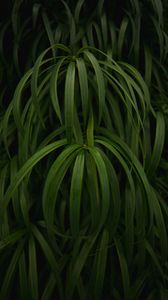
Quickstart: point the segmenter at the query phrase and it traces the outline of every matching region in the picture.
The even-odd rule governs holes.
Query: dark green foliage
[[[0,104],[0,294],[0,300],[16,299],[37,300],[105,299],[126,300],[166,300],[168,296],[168,209],[167,205],[168,193],[168,153],[167,148],[168,138],[168,35],[167,2],[159,0],[99,1],[18,1],[11,1],[4,12],[0,27],[0,77],[1,81]]]

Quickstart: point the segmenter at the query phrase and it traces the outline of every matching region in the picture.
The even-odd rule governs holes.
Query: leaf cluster
[[[18,0],[10,3],[10,11],[4,12],[4,17],[0,25],[0,76],[1,80],[0,105],[0,290],[0,299],[4,300],[11,299],[15,293],[15,299],[36,300],[107,299],[124,300],[165,300],[168,296],[168,240],[167,236],[168,224],[168,166],[167,159],[168,107],[167,70],[168,38],[167,6],[166,1],[157,0],[143,1],[134,0],[124,1],[76,1],[26,1]]]

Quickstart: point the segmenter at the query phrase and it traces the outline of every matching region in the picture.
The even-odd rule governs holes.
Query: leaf
[[[81,126],[82,125],[79,119],[76,109],[76,107],[74,107],[74,125],[73,130],[74,134],[75,142],[80,145],[83,145],[83,134]]]
[[[76,158],[73,169],[71,182],[70,195],[70,222],[72,235],[74,236],[78,235],[80,226],[80,219],[81,201],[82,189],[84,170],[84,163],[85,159],[84,152],[82,151],[80,151]]]
[[[53,131],[49,133],[45,139],[41,142],[38,148],[39,149],[40,149],[47,145],[48,144],[54,139],[60,135],[60,136],[64,133],[65,129],[65,128],[66,127],[63,126],[59,127]]]
[[[90,106],[89,121],[88,119],[87,134],[87,143],[89,147],[93,147],[94,145],[94,119],[92,109]]]
[[[104,45],[105,52],[107,48],[108,36],[108,31],[107,22],[107,18],[105,13],[103,13],[101,17],[101,23],[102,33]]]
[[[21,240],[16,249],[12,257],[6,272],[5,276],[3,280],[3,282],[1,286],[0,293],[0,299],[5,300],[7,299],[8,295],[11,291],[10,290],[10,286],[12,282],[13,277],[16,270],[17,265],[22,251],[23,250],[24,242],[25,241]]]
[[[97,250],[98,251],[95,260],[95,272],[94,276],[95,278],[94,285],[94,289],[93,293],[94,295],[94,299],[102,299],[103,294],[102,294],[104,279],[105,281],[105,276],[107,265],[107,256],[108,250],[109,234],[107,230],[105,228],[102,233],[100,245]]]
[[[72,141],[72,131],[73,125],[74,109],[75,101],[74,96],[75,90],[74,92],[75,84],[75,64],[74,62],[70,62],[69,67],[68,65],[67,71],[65,85],[65,111],[64,116],[65,120],[65,124],[67,135],[67,139],[68,143],[71,143]]]
[[[17,36],[19,32],[20,18],[19,12],[21,5],[23,1],[24,0],[16,0],[13,6],[11,18],[12,18],[12,25],[14,34]]]
[[[103,74],[103,73],[100,66],[98,61],[92,53],[86,50],[85,49],[84,53],[90,62],[94,70],[96,77],[97,86],[98,90],[99,110],[99,124],[102,118],[103,113],[105,104],[105,80]]]
[[[54,58],[50,58],[46,60],[44,60],[45,55],[51,50],[54,49],[60,49],[66,52],[69,52],[69,49],[65,46],[60,44],[56,44],[48,48],[40,54],[36,61],[32,70],[31,85],[31,92],[32,100],[38,116],[43,126],[44,126],[44,122],[42,118],[41,112],[38,99],[38,92],[39,94],[38,84],[39,74],[41,66],[42,66],[48,61],[52,61],[53,59]]]
[[[149,166],[147,170],[147,174],[151,177],[155,174],[161,158],[164,145],[165,139],[165,122],[163,114],[161,112],[157,112],[156,117],[156,129],[155,140],[152,155],[151,157]]]
[[[50,300],[52,296],[54,288],[55,288],[56,283],[56,279],[53,273],[52,272],[47,281],[47,283],[44,290],[42,295],[41,300]]]
[[[39,286],[38,280],[39,282],[38,277],[37,260],[37,253],[36,248],[35,241],[33,237],[34,236],[30,236],[29,241],[29,276],[30,292],[32,299],[39,299],[39,289],[38,284]]]
[[[160,240],[161,256],[162,261],[166,261],[168,256],[168,242],[166,225],[165,221],[160,205],[159,201],[157,197],[157,194],[153,188],[151,190],[151,197],[152,201],[151,208],[153,211],[155,218],[157,226],[158,234]]]
[[[145,243],[145,247],[147,251],[151,257],[158,271],[162,277],[162,278],[164,277],[164,273],[159,261],[157,256],[155,252],[149,242],[146,240]]]
[[[134,249],[135,227],[134,221],[136,204],[135,198],[132,197],[130,189],[127,187],[126,186],[124,193],[125,191],[125,232],[124,236],[125,238],[125,242],[126,256],[128,264],[131,265],[133,259],[134,253]]]
[[[65,175],[73,160],[77,154],[77,151],[82,147],[78,145],[70,145],[60,154],[52,165],[47,176],[44,187],[42,199],[43,203],[43,212],[46,222],[48,226],[52,226],[54,221],[55,208],[57,199],[57,194],[60,187],[60,185]]]
[[[101,191],[101,215],[99,223],[99,227],[97,228],[98,232],[100,229],[104,224],[106,222],[109,211],[110,200],[109,181],[109,180],[105,164],[103,159],[101,155],[96,147],[88,147],[88,149],[94,160],[97,168],[100,181]]]
[[[78,0],[75,8],[74,17],[76,24],[78,24],[81,10],[84,3],[84,0],[79,0],[79,2]]]
[[[68,21],[70,37],[70,44],[72,48],[75,44],[76,28],[76,27],[73,14],[72,13],[70,8],[64,0],[61,0],[61,1],[65,7],[66,12]]]
[[[128,181],[131,189],[132,197],[135,198],[135,188],[133,180],[131,173],[131,171],[128,167],[125,161],[120,154],[120,153],[116,148],[115,150],[114,144],[109,141],[111,140],[108,140],[103,137],[100,139],[96,139],[95,142],[103,145],[112,152],[113,155],[115,155],[117,159],[122,166],[127,176]]]
[[[154,0],[152,1],[153,3],[152,2],[154,9],[155,7],[155,12],[157,13],[158,17],[159,25],[162,25],[163,23],[163,5],[161,0]]]
[[[22,299],[24,298],[25,300],[29,300],[29,296],[28,283],[27,272],[26,263],[25,252],[24,249],[20,257],[19,262],[19,277],[20,293],[20,298]]]
[[[90,201],[91,213],[91,228],[93,232],[96,230],[97,230],[97,226],[99,225],[100,215],[100,202],[101,196],[99,192],[99,179],[98,177],[96,165],[94,160],[92,156],[89,152],[86,152],[85,155],[87,178],[86,177],[87,181],[86,183],[87,185],[88,193]]]
[[[10,234],[0,241],[0,251],[1,251],[6,247],[15,243],[22,238],[22,236],[26,233],[26,229],[17,229],[17,230]]]
[[[64,298],[63,297],[63,288],[62,283],[59,272],[60,272],[58,263],[56,259],[56,257],[48,243],[42,234],[37,227],[33,225],[32,227],[32,231],[34,235],[39,243],[44,254],[46,260],[47,260],[50,267],[54,275],[56,280],[56,284],[58,288],[60,296],[60,299]]]
[[[34,29],[35,28],[37,23],[38,16],[41,8],[41,4],[37,3],[34,3],[32,10],[32,14],[33,24]]]
[[[60,69],[64,62],[66,58],[65,56],[64,58],[60,59],[54,68],[52,72],[52,73],[50,81],[50,94],[53,106],[55,110],[56,114],[59,119],[61,124],[62,124],[62,119],[60,107],[59,102],[57,90],[58,90],[58,85],[59,73]]]
[[[112,142],[116,145],[118,145],[117,147],[117,151],[123,155],[124,155],[124,157],[130,164],[134,169],[136,173],[140,179],[142,183],[146,193],[146,195],[148,199],[148,203],[150,204],[151,193],[151,189],[147,178],[143,168],[142,166],[134,154],[125,142],[121,139],[115,135],[112,134],[108,131],[103,129],[99,129],[102,133],[108,137],[111,141]]]
[[[129,22],[128,18],[126,17],[124,18],[123,18],[120,28],[119,32],[118,41],[118,56],[120,60],[122,56],[122,52],[125,40],[126,40],[126,32]]]
[[[44,24],[45,29],[50,43],[51,48],[55,43],[53,34],[50,21],[48,18],[47,14],[43,11],[42,13],[42,17]],[[53,56],[55,59],[55,52],[53,47],[52,50]]]
[[[21,79],[15,91],[13,99],[11,103],[13,103],[13,113],[14,117],[17,127],[21,134],[22,132],[23,134],[23,125],[21,121],[21,100],[22,94],[26,85],[28,81],[32,75],[32,69],[26,72],[26,73]]]
[[[3,212],[7,207],[10,200],[13,194],[25,177],[25,176],[29,174],[34,166],[43,158],[50,153],[55,150],[62,146],[65,146],[66,144],[66,140],[64,139],[57,141],[46,146],[40,150],[36,152],[33,156],[29,158],[19,171],[17,173],[15,177],[9,186],[5,194],[3,204],[1,208],[1,213],[3,217]]]
[[[83,113],[84,122],[86,125],[86,122],[88,114],[88,107],[89,109],[88,102],[88,83],[87,70],[83,59],[81,58],[76,58],[76,62],[78,71],[78,74],[80,86],[80,90],[82,103],[82,107]]]
[[[123,288],[124,294],[124,298],[125,300],[130,299],[130,281],[128,268],[125,256],[124,255],[121,242],[119,240],[115,239],[115,244],[119,260],[121,273],[122,277]]]
[[[120,184],[119,179],[115,170],[110,160],[109,156],[107,156],[105,152],[100,149],[99,150],[99,151],[104,160],[109,178],[111,178],[110,182],[109,180],[110,188],[110,212],[109,210],[110,216],[109,220],[110,224],[110,236],[112,236],[117,228],[117,227],[119,224],[121,209],[121,199]],[[97,211],[97,210],[98,209],[94,210]]]
[[[16,191],[14,195],[13,193],[12,199],[13,211],[14,209],[15,216],[17,220],[20,220],[21,217],[20,212],[19,194],[19,193],[17,190],[17,193]],[[11,159],[10,166],[10,170],[11,182],[12,182],[17,172],[18,168],[17,156],[15,156]]]
[[[73,299],[74,290],[76,286],[79,279],[81,273],[86,263],[88,256],[96,241],[97,237],[97,235],[95,235],[90,237],[89,237],[85,243],[84,243],[80,252],[76,258],[76,260],[74,264],[70,270],[70,273],[68,278],[66,282],[65,299],[69,299],[69,300]]]

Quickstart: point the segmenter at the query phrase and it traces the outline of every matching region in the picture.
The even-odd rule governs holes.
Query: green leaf
[[[47,283],[44,290],[42,295],[41,300],[50,300],[52,296],[54,288],[55,288],[56,283],[56,279],[53,273],[52,272],[47,281]]]
[[[147,170],[147,174],[151,177],[155,174],[161,158],[165,140],[165,120],[163,114],[160,112],[159,111],[156,115],[156,129],[155,140],[152,155],[150,161],[149,166]]]
[[[76,286],[79,279],[81,273],[85,265],[90,252],[94,245],[96,241],[97,237],[97,235],[95,235],[90,237],[89,237],[83,245],[81,250],[77,257],[76,256],[76,260],[74,264],[70,269],[69,276],[67,279],[66,283],[65,298],[70,300],[73,299],[74,290]]]
[[[103,13],[101,17],[101,23],[102,33],[104,45],[104,49],[106,52],[108,40],[108,29],[107,22],[107,18],[105,13]]]
[[[94,70],[96,77],[97,86],[98,90],[99,110],[99,124],[102,118],[103,113],[105,104],[105,80],[103,74],[103,73],[100,66],[98,61],[94,55],[90,52],[85,50],[84,53],[90,62]]]
[[[28,283],[27,272],[26,261],[25,252],[24,249],[20,257],[19,262],[19,276],[20,292],[20,298],[22,299],[24,298],[25,300],[29,300],[29,296]]]
[[[78,24],[79,20],[80,13],[83,5],[84,4],[84,0],[78,0],[75,8],[74,17],[76,24]]]
[[[83,113],[84,122],[86,125],[86,122],[88,114],[88,82],[87,71],[84,60],[81,58],[76,58],[77,67],[78,71],[79,82],[80,86],[80,90],[82,103],[82,107]]]
[[[57,284],[60,296],[60,299],[62,299],[63,288],[59,272],[59,267],[55,256],[51,248],[46,240],[42,234],[36,226],[32,225],[32,231],[34,235],[39,243],[44,254],[46,260],[47,260],[50,267],[56,279],[56,284]]]
[[[17,173],[15,177],[9,186],[4,197],[3,205],[2,205],[1,209],[1,213],[3,216],[3,212],[7,207],[9,202],[13,194],[25,177],[26,176],[32,171],[32,169],[40,160],[53,151],[61,147],[66,145],[66,140],[64,139],[57,141],[46,146],[40,150],[36,152],[33,156],[29,158],[19,171]]]
[[[157,194],[153,188],[151,190],[151,197],[152,201],[151,208],[153,210],[156,222],[158,234],[159,239],[160,239],[161,257],[162,261],[166,261],[168,256],[168,241],[166,225],[166,221],[162,212],[159,201],[157,197]]]
[[[29,241],[29,276],[30,291],[31,297],[32,299],[37,300],[39,299],[38,275],[37,262],[37,253],[36,248],[35,241],[33,237],[34,236],[30,236]]]
[[[132,197],[135,198],[135,188],[133,180],[131,173],[131,171],[128,167],[125,161],[118,150],[119,149],[115,149],[115,145],[109,140],[103,137],[100,139],[96,139],[95,142],[103,145],[108,149],[110,150],[112,154],[116,156],[117,159],[122,166],[127,176],[129,184],[131,189]]]
[[[75,101],[74,96],[75,90],[74,92],[75,86],[75,62],[70,62],[69,67],[68,65],[67,71],[65,85],[65,112],[64,116],[65,120],[65,124],[67,135],[67,140],[69,144],[70,142],[71,144],[73,131],[72,132],[73,126],[74,109]]]
[[[43,126],[44,126],[44,121],[41,114],[41,111],[38,98],[39,94],[38,82],[40,69],[46,62],[54,60],[51,58],[44,60],[45,55],[51,50],[54,49],[60,49],[66,52],[69,52],[69,49],[65,46],[60,44],[56,44],[48,48],[40,54],[40,55],[36,61],[34,66],[32,70],[31,85],[31,92],[32,100],[38,116]]]
[[[8,107],[5,113],[2,123],[2,136],[4,143],[6,152],[7,152],[9,158],[11,157],[10,154],[8,142],[8,137],[10,132],[9,129],[9,119],[11,115],[13,108],[13,103],[12,100]]]
[[[5,277],[4,276],[3,282],[1,286],[0,293],[0,299],[5,300],[7,299],[8,295],[10,292],[12,281],[14,274],[16,270],[19,259],[24,246],[24,241],[21,240],[21,241],[18,245],[12,257],[6,272]]]
[[[56,114],[59,119],[61,124],[62,124],[62,119],[60,107],[58,96],[57,89],[58,91],[58,85],[59,75],[60,69],[64,62],[66,58],[65,56],[64,58],[60,59],[54,68],[52,72],[51,78],[50,81],[50,94],[53,106],[55,110]]]
[[[92,156],[89,152],[86,152],[86,157],[85,159],[86,163],[87,181],[86,183],[88,191],[90,201],[91,213],[91,227],[93,231],[97,230],[97,227],[99,223],[100,217],[100,200],[101,196],[99,192],[99,179],[98,177],[96,165],[94,160]]]
[[[23,125],[21,121],[21,100],[22,94],[25,88],[28,81],[32,75],[32,69],[26,72],[26,73],[22,78],[16,88],[12,102],[13,104],[13,110],[14,118],[18,129],[22,134],[23,132]]]
[[[57,196],[60,186],[61,183],[66,173],[77,153],[81,147],[82,146],[76,145],[70,145],[63,151],[60,154],[52,165],[47,176],[44,187],[43,194],[43,211],[46,222],[48,226],[53,225],[54,219],[56,200],[57,202]]]
[[[107,156],[105,152],[100,149],[99,150],[99,151],[104,160],[106,167],[108,175],[108,176],[111,180],[109,181],[110,187],[110,196],[111,194],[110,201],[110,216],[109,220],[110,224],[110,235],[112,236],[117,228],[117,227],[119,224],[121,209],[121,197],[120,184],[119,179],[115,170],[110,160],[109,156]],[[97,208],[95,211],[97,212]]]
[[[123,288],[124,294],[124,298],[125,300],[129,300],[130,298],[130,281],[129,272],[126,259],[124,255],[121,242],[119,240],[115,239],[115,244],[119,260],[121,273],[122,277]]]
[[[45,29],[47,33],[48,38],[50,43],[50,46],[52,46],[55,44],[54,38],[51,26],[51,23],[49,19],[48,18],[47,14],[43,11],[42,14],[42,18],[44,23]],[[52,47],[53,57],[55,57],[55,51],[53,47]]]
[[[87,143],[89,147],[93,147],[94,145],[94,119],[92,109],[90,106],[89,121],[88,119],[87,134]]]
[[[99,149],[95,147],[88,147],[88,149],[94,160],[97,167],[100,182],[101,190],[101,214],[99,226],[97,229],[99,231],[100,229],[104,224],[106,222],[109,211],[110,199],[109,180],[106,168],[106,166],[102,157],[98,150]]]
[[[147,251],[151,257],[153,261],[155,266],[162,277],[162,278],[164,277],[164,273],[159,261],[155,251],[154,250],[148,241],[146,239],[145,244],[145,246]]]
[[[20,240],[22,236],[26,233],[26,229],[19,229],[14,232],[10,234],[0,241],[0,251],[1,251],[6,247],[15,243],[19,240]]]
[[[95,260],[95,272],[94,276],[95,278],[94,285],[94,289],[93,293],[94,295],[94,299],[102,299],[102,293],[105,276],[107,265],[107,255],[108,251],[109,235],[108,231],[105,229],[104,229],[101,237],[101,241],[97,250],[97,254]]]
[[[70,193],[70,222],[72,235],[74,236],[78,235],[80,226],[80,219],[81,201],[82,189],[84,170],[84,164],[85,158],[84,151],[80,151],[80,152],[77,156],[74,165],[72,175]]]
[[[118,56],[120,60],[122,56],[122,52],[125,40],[126,40],[126,32],[129,22],[128,18],[126,17],[124,18],[123,19],[119,30],[118,43]]]
[[[20,220],[21,217],[20,212],[19,194],[19,193],[17,190],[14,195],[13,193],[12,199],[13,211],[14,209],[15,216],[17,220]],[[11,159],[10,166],[11,182],[13,181],[16,174],[18,170],[18,165],[17,156],[15,156]]]

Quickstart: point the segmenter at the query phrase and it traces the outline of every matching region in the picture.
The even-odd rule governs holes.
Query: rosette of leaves
[[[133,66],[121,61],[117,62],[109,55],[96,48],[86,46],[78,50],[61,44],[57,44],[43,51],[31,69],[27,71],[20,81],[15,91],[14,96],[1,120],[1,142],[6,159],[1,170],[1,240],[0,244],[1,258],[1,299],[10,299],[14,290],[18,298],[49,299],[56,297],[60,299],[101,299],[104,294],[107,299],[136,299],[156,297],[161,299],[166,295],[167,243],[166,221],[167,209],[164,201],[153,185],[153,177],[160,163],[165,139],[165,119],[161,112],[155,113],[150,102],[150,94],[148,88],[139,72]],[[151,140],[149,124],[152,115],[155,125],[154,141]]]

